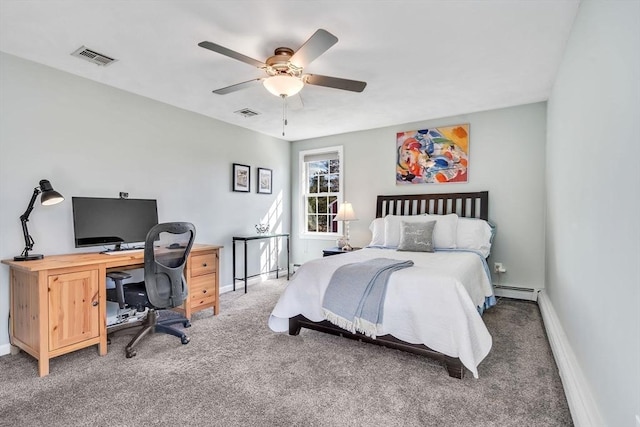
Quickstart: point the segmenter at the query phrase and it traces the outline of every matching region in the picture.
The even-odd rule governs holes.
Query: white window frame
[[[307,231],[307,205],[306,201],[308,180],[307,175],[307,169],[305,161],[305,156],[316,156],[324,154],[337,153],[340,161],[338,170],[339,176],[339,192],[330,194],[336,195],[338,206],[343,203],[344,197],[344,165],[343,146],[333,146],[307,150],[303,150],[299,152],[299,170],[300,180],[299,203],[299,234],[301,239],[320,239],[329,240],[343,235],[343,227],[342,222],[338,222],[337,232],[311,232]]]

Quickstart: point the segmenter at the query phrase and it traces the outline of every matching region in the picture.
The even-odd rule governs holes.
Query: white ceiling
[[[547,100],[580,0],[439,0],[435,1],[289,0],[214,0],[200,1],[152,0],[108,1],[0,0],[0,50],[114,87],[282,139],[298,140],[536,102]],[[278,45],[297,49],[320,27],[337,36],[339,41],[306,68],[305,72],[365,81],[369,85],[360,93],[307,85],[289,108],[286,136],[282,138],[282,102],[258,83],[249,89],[225,95],[211,94],[212,90],[263,76],[263,71],[196,45],[205,39],[264,62]],[[102,68],[69,55],[82,45],[119,61]],[[261,114],[247,119],[233,112],[247,107]]]

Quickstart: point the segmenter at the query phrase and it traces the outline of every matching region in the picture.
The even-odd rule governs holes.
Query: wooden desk
[[[106,271],[139,268],[144,267],[144,251],[114,255],[95,253],[82,253],[48,256],[41,260],[29,261],[5,260],[1,262],[10,266],[10,316],[9,331],[11,343],[37,359],[39,375],[44,376],[49,374],[49,360],[54,357],[97,344],[99,355],[107,354],[106,313]],[[192,312],[212,307],[216,316],[219,312],[219,251],[222,246],[194,244],[185,267],[185,275],[189,288],[188,298],[180,309],[188,319]]]
[[[274,270],[269,269],[269,273],[275,271],[277,279],[279,277],[278,248],[278,238],[286,238],[287,260],[287,281],[290,277],[289,262],[290,251],[289,240],[289,233],[282,233],[280,234],[267,234],[247,236],[236,236],[232,238],[233,244],[233,255],[232,259],[233,265],[233,291],[236,291],[236,280],[243,280],[245,293],[247,293],[247,289],[248,277],[253,277],[257,275],[252,276],[248,276],[247,250],[247,244],[249,241],[262,240],[266,239],[268,240],[275,239],[276,245],[276,269]],[[236,242],[241,241],[244,243],[244,277],[236,277]]]

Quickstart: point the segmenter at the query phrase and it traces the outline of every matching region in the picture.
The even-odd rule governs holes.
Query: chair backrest
[[[183,271],[195,238],[195,228],[192,223],[183,222],[159,223],[149,231],[146,237],[144,253],[144,278],[147,297],[150,303],[157,308],[172,308],[181,305],[187,297],[187,286]]]

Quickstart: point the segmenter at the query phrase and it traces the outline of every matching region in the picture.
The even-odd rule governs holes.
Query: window
[[[342,200],[342,147],[330,147],[321,149],[300,151],[300,168],[302,180],[301,187],[302,198],[301,219],[301,233],[306,237],[336,235],[340,230],[341,224],[333,221]]]

